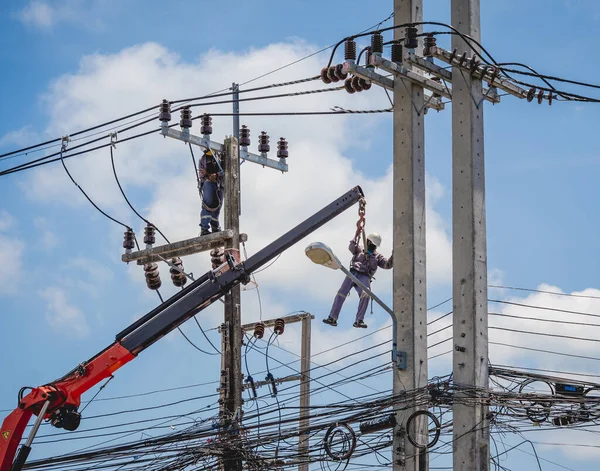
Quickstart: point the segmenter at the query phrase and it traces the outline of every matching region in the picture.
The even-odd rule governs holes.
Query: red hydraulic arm
[[[82,394],[105,379],[110,377],[112,373],[136,357],[117,342],[87,362],[82,364],[66,376],[52,383],[32,389],[30,393],[24,396],[20,394],[18,407],[4,420],[0,432],[0,471],[10,471],[13,459],[24,431],[33,414],[39,415],[46,402],[50,403],[41,419],[50,419],[67,429],[76,429],[79,424],[79,415],[76,411],[80,404]],[[19,459],[24,463],[30,450],[28,445],[20,454]]]

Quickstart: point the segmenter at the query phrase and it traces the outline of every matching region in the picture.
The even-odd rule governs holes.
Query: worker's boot
[[[333,317],[328,317],[325,319],[323,319],[323,322],[332,326],[337,326],[337,320],[332,318]]]
[[[201,228],[200,236],[202,236],[209,235],[210,233],[209,229],[203,228]]]
[[[364,322],[363,320],[359,320],[354,322],[353,327],[358,328],[366,328],[368,327]]]

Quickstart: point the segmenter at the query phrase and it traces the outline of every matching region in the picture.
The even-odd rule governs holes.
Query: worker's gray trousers
[[[367,293],[363,293],[363,290],[358,286],[348,277],[346,277],[341,286],[334,300],[329,317],[337,320],[341,309],[352,287],[354,287],[359,296],[359,302],[356,320],[363,320],[369,303],[369,297]],[[351,273],[362,283],[366,286],[370,288],[370,280],[368,275],[352,271]]]

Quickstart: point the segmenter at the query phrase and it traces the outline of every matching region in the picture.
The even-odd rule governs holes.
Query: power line
[[[545,290],[534,289],[517,287],[506,286],[496,285],[487,285],[492,288],[511,290],[514,290],[532,292],[549,294],[559,296],[571,297],[591,299],[600,299],[600,296],[584,295],[564,293],[559,293],[551,291]]]

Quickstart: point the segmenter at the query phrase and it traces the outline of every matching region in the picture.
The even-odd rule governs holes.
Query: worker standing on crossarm
[[[206,150],[200,160],[199,165],[199,174],[202,197],[202,207],[200,217],[201,236],[210,234],[209,228],[212,229],[212,233],[220,232],[219,217],[223,202],[224,190],[224,173],[218,159],[211,150]]]
[[[370,282],[379,267],[390,270],[393,266],[393,252],[389,259],[377,252],[377,248],[381,243],[381,238],[379,234],[375,233],[370,233],[367,238],[367,248],[366,253],[356,239],[349,242],[349,250],[353,255],[350,265],[350,272],[362,283],[370,289]],[[336,295],[329,316],[323,322],[333,326],[337,326],[337,321],[341,309],[352,287],[354,287],[359,296],[359,303],[355,321],[352,327],[363,328],[368,328],[364,322],[364,318],[368,305],[369,299],[369,295],[365,292],[350,278],[346,277]]]

